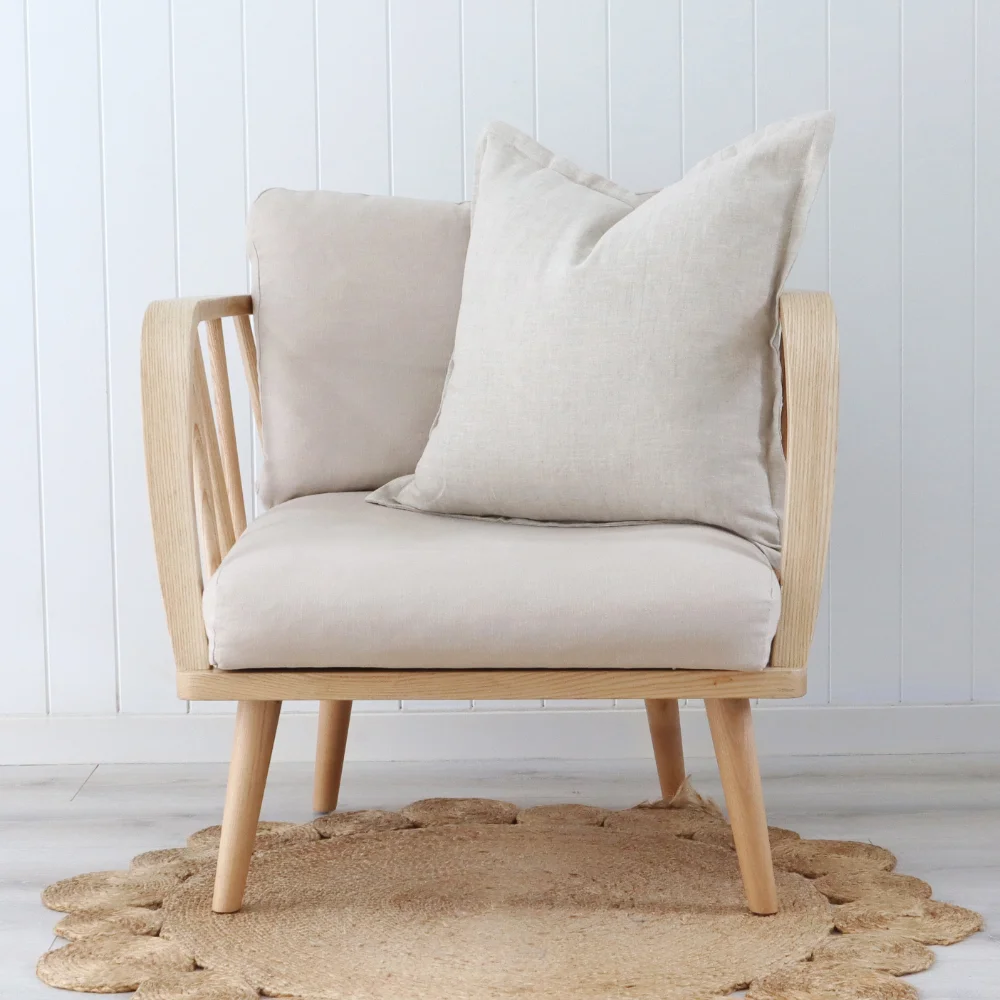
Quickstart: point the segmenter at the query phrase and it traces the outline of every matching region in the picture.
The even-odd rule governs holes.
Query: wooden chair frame
[[[210,664],[201,604],[203,580],[212,574],[247,524],[226,360],[222,319],[233,318],[257,429],[262,427],[251,297],[246,296],[154,302],[147,311],[142,329],[142,392],[145,450],[152,525],[161,587],[176,665],[179,697],[194,700],[238,700],[236,730],[226,798],[213,910],[232,913],[241,907],[281,701],[321,700],[314,801],[317,812],[336,808],[352,701],[356,699],[433,699],[644,698],[663,798],[671,798],[685,776],[677,699],[704,698],[749,905],[754,914],[775,913],[777,902],[751,718],[750,698],[798,698],[806,691],[806,664],[819,603],[829,536],[837,433],[838,359],[836,323],[831,298],[822,292],[790,292],[779,299],[784,389],[783,437],[788,465],[781,568],[782,608],[768,668],[758,672],[719,670],[484,670],[216,670]],[[204,364],[199,327],[204,324],[209,366]]]

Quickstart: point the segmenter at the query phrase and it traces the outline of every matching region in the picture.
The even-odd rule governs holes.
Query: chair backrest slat
[[[202,576],[204,580],[211,576],[219,566],[221,559],[212,488],[203,425],[198,421],[192,428],[192,440],[193,462],[192,469],[196,514],[199,533],[199,545],[202,564]]]
[[[222,319],[213,319],[206,323],[206,335],[211,375],[212,396],[225,485],[234,533],[237,538],[245,529],[247,521],[242,485],[223,330]]]
[[[207,461],[207,470],[213,506],[220,555],[224,557],[234,543],[236,535],[234,530],[231,509],[219,447],[218,432],[213,414],[202,353],[200,344],[196,341],[194,364],[195,421],[200,428]]]
[[[262,421],[258,367],[258,356],[256,343],[250,317],[245,314],[234,317],[238,343],[244,367],[244,372],[250,396],[251,405],[258,436],[262,436]]]

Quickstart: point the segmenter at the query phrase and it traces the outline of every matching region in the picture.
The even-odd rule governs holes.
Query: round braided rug
[[[673,802],[615,812],[570,805],[527,810],[488,800],[425,800],[395,814],[375,810],[320,819],[297,832],[286,824],[262,826],[242,912],[222,916],[211,912],[215,831],[193,834],[186,849],[143,856],[130,872],[94,873],[51,885],[42,895],[47,906],[71,913],[56,928],[70,943],[41,957],[37,973],[49,985],[95,993],[139,988],[138,997],[160,1000],[242,1000],[259,995],[311,1000],[461,1000],[498,997],[620,1000],[715,1000],[747,987],[755,1000],[892,1000],[917,996],[900,976],[929,967],[934,958],[926,943],[953,943],[981,927],[978,914],[930,899],[926,883],[889,873],[896,861],[887,850],[842,842],[798,840],[790,831],[775,831],[776,876],[781,910],[772,918],[749,915],[727,826],[715,807],[686,787]]]

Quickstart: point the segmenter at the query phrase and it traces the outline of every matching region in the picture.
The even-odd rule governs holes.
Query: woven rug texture
[[[791,830],[770,828],[780,905],[777,916],[755,917],[747,911],[730,829],[718,807],[685,784],[673,800],[616,811],[576,804],[528,807],[487,799],[427,799],[393,812],[374,810],[329,814],[307,824],[260,823],[243,910],[235,914],[212,914],[211,901],[219,827],[198,831],[181,847],[149,852],[134,858],[128,870],[83,874],[51,885],[42,893],[44,905],[66,914],[54,930],[69,943],[41,956],[38,977],[54,987],[99,994],[136,990],[136,1000],[256,1000],[258,996],[314,1000],[478,1000],[489,998],[589,1000],[718,1000],[746,988],[748,1000],[910,1000],[919,994],[903,977],[932,965],[931,945],[953,944],[982,928],[978,913],[935,899],[927,882],[895,872],[896,858],[883,847],[853,842],[803,839]]]

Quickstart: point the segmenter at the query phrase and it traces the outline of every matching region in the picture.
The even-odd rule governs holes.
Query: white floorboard
[[[1000,754],[901,757],[777,758],[763,761],[770,821],[807,835],[869,840],[892,849],[900,859],[899,870],[929,879],[938,898],[978,909],[987,919],[987,931],[955,947],[938,949],[938,962],[929,972],[910,978],[926,1000],[995,1000],[1000,982]],[[0,766],[0,996],[26,1000],[63,995],[37,982],[33,971],[38,955],[55,943],[51,930],[59,916],[41,907],[38,892],[50,881],[85,871],[123,867],[139,851],[180,844],[189,832],[220,820],[226,769],[222,764]],[[651,761],[353,763],[345,771],[342,808],[398,807],[417,798],[436,795],[500,797],[522,804],[575,800],[621,808],[657,794]],[[278,764],[273,767],[263,810],[264,819],[304,820],[310,818],[311,768],[304,764]],[[697,758],[689,763],[698,789],[715,797],[721,796],[713,761]]]

